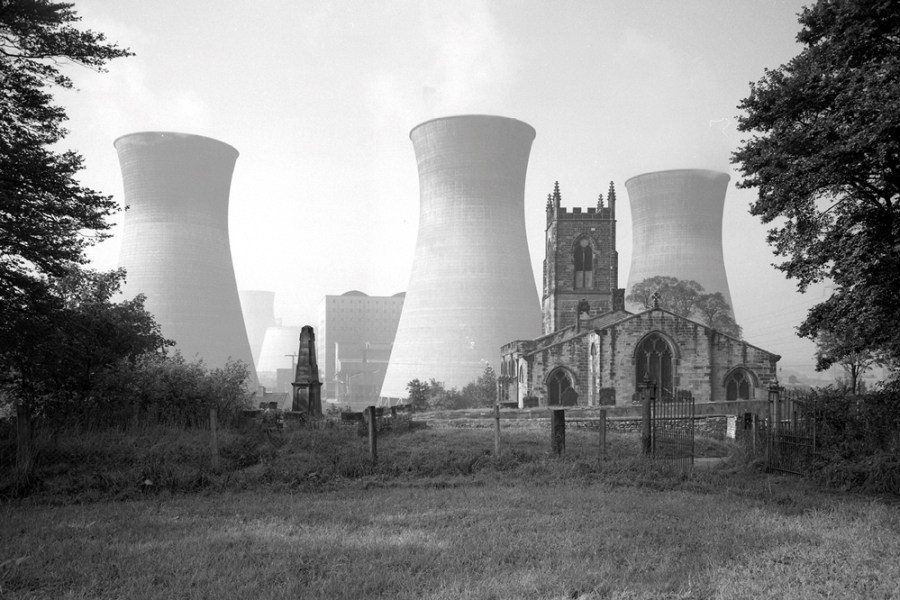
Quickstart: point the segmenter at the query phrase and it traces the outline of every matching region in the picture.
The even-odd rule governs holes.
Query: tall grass
[[[664,463],[649,464],[641,459],[637,436],[611,433],[601,461],[596,431],[575,430],[568,432],[566,455],[558,458],[550,452],[549,432],[508,430],[503,432],[500,457],[494,455],[493,431],[483,429],[417,429],[380,435],[378,463],[371,461],[366,440],[354,430],[338,427],[284,431],[255,428],[219,431],[220,467],[213,470],[208,431],[155,427],[121,432],[111,431],[96,433],[64,432],[35,439],[37,471],[27,487],[18,486],[11,469],[0,480],[0,493],[7,498],[26,495],[54,502],[80,502],[107,499],[129,499],[162,492],[235,491],[265,487],[272,490],[327,490],[359,482],[369,486],[393,485],[414,480],[427,480],[427,485],[446,485],[449,479],[470,477],[528,479],[538,483],[553,483],[564,479],[604,477],[612,484],[654,484],[678,480],[677,474],[670,477]],[[727,453],[727,445],[709,440],[700,446],[713,455]],[[0,447],[0,456],[14,457],[15,446]]]

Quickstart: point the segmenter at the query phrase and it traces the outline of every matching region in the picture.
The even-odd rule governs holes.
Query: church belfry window
[[[574,252],[575,280],[574,285],[575,289],[588,289],[593,288],[593,252],[588,239],[582,238],[576,246]]]
[[[635,364],[636,386],[640,386],[646,378],[652,383],[656,383],[660,398],[670,398],[674,396],[674,359],[672,350],[668,342],[659,333],[653,333],[644,338],[637,347],[635,353]]]

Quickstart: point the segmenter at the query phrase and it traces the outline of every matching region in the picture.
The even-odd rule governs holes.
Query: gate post
[[[768,438],[766,446],[766,458],[767,466],[771,467],[774,458],[774,454],[777,450],[776,445],[779,441],[781,432],[781,407],[780,388],[776,380],[768,389],[769,407],[770,421],[768,430]]]
[[[368,441],[370,458],[373,464],[377,462],[377,424],[376,411],[374,406],[368,406],[365,410],[367,425]]]
[[[494,407],[494,418],[495,422],[494,441],[494,448],[495,458],[500,458],[500,439],[501,435],[500,418],[500,405],[498,402]]]
[[[561,456],[565,451],[565,410],[560,408],[555,409],[551,409],[551,447],[554,453]]]
[[[642,403],[642,431],[641,435],[642,449],[642,453],[646,456],[650,456],[652,452],[651,412],[651,404],[655,399],[656,386],[650,382],[649,377],[645,375],[645,379],[640,387],[640,391]]]
[[[606,409],[601,409],[600,414],[599,448],[600,460],[604,459],[606,454],[606,443],[607,411]]]

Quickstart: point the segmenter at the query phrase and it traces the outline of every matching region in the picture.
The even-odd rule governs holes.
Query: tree
[[[860,388],[862,383],[861,378],[873,365],[880,364],[878,358],[869,351],[847,352],[848,342],[846,335],[836,335],[833,331],[820,330],[816,340],[817,349],[816,354],[817,362],[816,369],[820,371],[825,370],[835,363],[840,364],[844,369],[849,379],[849,387],[852,394],[856,394],[862,391]]]
[[[654,308],[655,304],[664,309],[686,318],[695,318],[714,329],[737,338],[741,338],[742,330],[734,320],[730,307],[720,292],[705,293],[702,285],[692,280],[685,281],[669,276],[654,276],[637,283],[632,288],[631,292],[626,298],[628,302],[641,305],[646,309]]]
[[[655,276],[644,280],[634,285],[627,299],[631,303],[642,305],[646,309],[654,308],[656,298],[660,307],[687,318],[692,314],[699,295],[703,290],[702,286],[694,280],[685,281],[669,276]]]
[[[490,407],[495,404],[497,397],[497,377],[495,372],[490,363],[487,363],[482,374],[475,381],[468,384],[462,389],[462,395],[466,400],[469,406],[474,407]]]
[[[42,287],[45,291],[33,305],[38,312],[19,322],[13,338],[5,340],[0,347],[0,361],[4,366],[1,378],[16,392],[16,396],[28,402],[44,414],[53,413],[62,420],[67,414],[76,417],[92,410],[98,383],[122,361],[132,364],[147,354],[163,355],[172,342],[164,338],[153,316],[145,310],[143,296],[116,302],[111,301],[118,293],[124,277],[122,270],[105,273],[73,268],[66,276],[45,280]]]
[[[772,226],[767,235],[775,255],[786,259],[776,267],[795,280],[802,292],[815,282],[831,281],[835,289],[829,298],[811,308],[798,330],[800,335],[815,340],[827,332],[839,332],[839,337],[828,342],[829,352],[821,356],[819,366],[827,366],[855,353],[870,352],[895,362],[900,361],[900,229],[900,4],[887,0],[821,0],[800,13],[802,51],[786,64],[765,73],[739,105],[738,130],[751,134],[731,157],[744,175],[739,187],[757,189],[757,197],[749,212]]]
[[[742,329],[734,320],[731,313],[731,307],[725,300],[721,292],[716,292],[712,293],[699,295],[695,304],[695,313],[710,327],[737,338],[742,338]]]
[[[82,157],[73,151],[58,152],[55,148],[67,132],[62,125],[66,118],[65,110],[52,104],[51,87],[72,88],[74,82],[60,70],[61,64],[70,63],[100,71],[110,59],[130,55],[129,51],[105,42],[102,33],[78,30],[72,25],[80,20],[70,4],[52,2],[48,0],[0,0],[0,337],[8,336],[33,309],[45,294],[42,289],[47,276],[64,277],[73,266],[85,264],[84,250],[91,244],[107,236],[107,217],[118,209],[113,199],[80,185],[75,178],[83,163]]]
[[[416,378],[407,383],[407,388],[409,401],[414,410],[421,411],[427,409],[430,396],[430,390],[428,384]]]

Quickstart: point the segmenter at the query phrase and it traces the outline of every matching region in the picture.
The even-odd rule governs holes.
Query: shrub
[[[872,492],[887,492],[900,494],[900,405],[900,381],[894,380],[874,391],[861,395],[853,396],[840,389],[828,388],[814,390],[811,396],[816,422],[817,455],[813,475],[819,481],[837,487],[859,489]]]

